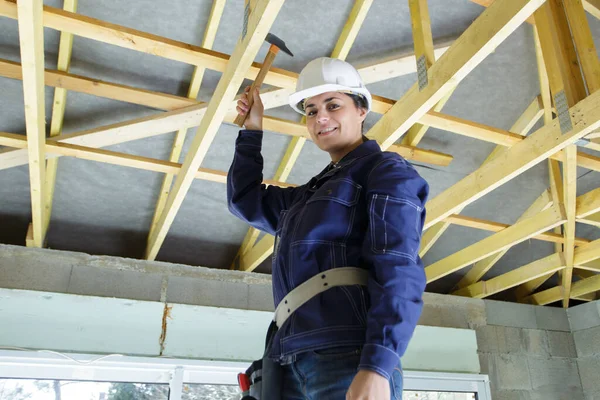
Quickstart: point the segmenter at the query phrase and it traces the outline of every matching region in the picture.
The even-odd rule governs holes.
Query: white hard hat
[[[364,98],[367,105],[367,112],[371,110],[372,98],[370,93],[363,83],[358,71],[350,64],[344,61],[332,58],[323,57],[310,61],[301,72],[297,81],[296,92],[289,96],[289,103],[292,108],[301,114],[305,115],[304,107],[302,103],[305,99],[328,92],[337,91],[357,95]]]

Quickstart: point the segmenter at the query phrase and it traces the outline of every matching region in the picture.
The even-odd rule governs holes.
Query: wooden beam
[[[206,105],[185,97],[181,97],[138,89],[94,80],[87,78],[55,71],[46,71],[47,84],[67,89],[161,109],[171,110],[173,112],[131,120],[69,135],[74,139],[76,135],[84,136],[90,134],[90,141],[80,144],[92,147],[102,147],[101,143],[108,143],[103,146],[135,140],[159,134],[174,131],[184,126],[198,126],[204,113]],[[425,162],[446,167],[453,159],[450,155],[408,146],[392,146],[387,150],[397,152],[406,158],[419,162]],[[263,124],[266,130],[303,137],[308,137],[305,126],[294,122],[266,116]],[[0,169],[27,164],[26,154],[12,151],[7,153],[0,152]],[[21,80],[20,65],[9,61],[0,61],[0,75]],[[282,90],[272,90],[261,93],[261,97],[266,108],[281,103]],[[231,123],[235,117],[235,102],[233,102],[226,120]],[[118,135],[114,130],[118,128]],[[287,94],[284,101],[287,103]],[[96,138],[101,142],[95,142]]]
[[[227,112],[230,103],[234,98],[244,78],[244,74],[250,66],[265,38],[280,9],[283,4],[283,0],[259,0],[255,3],[255,7],[250,13],[246,35],[239,41],[229,62],[209,103],[207,110],[184,162],[182,168],[182,172],[178,175],[164,210],[153,231],[148,241],[148,246],[145,254],[147,259],[154,260],[193,181],[195,171],[199,168]]]
[[[600,259],[596,259],[596,260],[585,263],[586,264],[576,265],[575,268],[577,268],[581,274],[581,271],[588,271],[593,274],[600,273]],[[587,277],[589,276],[584,276]]]
[[[549,79],[549,84],[559,116],[559,120],[566,119],[562,108],[571,107],[586,97],[585,85],[580,71],[579,60],[574,46],[568,19],[565,11],[570,8],[573,22],[579,10],[571,6],[565,7],[562,0],[550,0],[534,14],[539,33],[540,44]],[[564,288],[563,306],[567,309],[570,296],[570,291],[572,279],[575,229],[575,201],[577,158],[577,150],[575,145],[570,145],[564,151],[564,169],[562,185],[563,189],[562,200],[559,193],[554,193],[556,201],[561,201],[566,209],[567,221],[564,231],[565,240],[563,250],[566,262],[566,267],[561,277]],[[558,165],[550,163],[551,184],[558,190],[560,183]],[[584,20],[577,23],[587,23],[584,15]],[[578,27],[578,32],[583,33],[583,29]],[[577,39],[582,38],[581,33]]]
[[[482,6],[487,8],[488,7],[496,0],[470,0],[471,2]],[[526,21],[530,24],[535,24],[533,17],[529,17]]]
[[[471,269],[463,276],[456,286],[459,289],[467,287],[479,281],[499,260],[510,249],[506,249],[485,258],[475,263]],[[545,190],[518,219],[517,223],[533,216],[545,210],[553,204],[549,190]],[[562,235],[557,235],[559,240],[563,240]],[[508,224],[506,227],[500,229],[508,228]]]
[[[584,10],[584,6],[581,0],[568,0],[563,1],[565,12],[569,22],[570,30],[577,52],[587,87],[591,94],[600,89],[600,61],[598,57],[591,30]]]
[[[574,258],[574,264],[578,266],[582,266],[595,260],[600,258],[600,238],[585,245],[576,248]]]
[[[183,97],[141,89],[134,88],[129,86],[101,81],[82,76],[55,70],[45,69],[45,84],[52,87],[64,89],[130,103],[162,110],[174,110],[199,103],[197,101]],[[0,59],[0,76],[8,78],[22,80],[21,68],[21,64],[7,60]]]
[[[524,136],[528,133],[541,117],[540,103],[539,98],[536,98],[518,119],[510,130],[512,132],[517,132]],[[442,221],[427,229],[422,236],[421,245],[419,252],[420,257],[423,257],[425,254],[443,234],[450,225],[447,221]],[[495,150],[490,154],[484,162],[484,164],[497,156],[504,148],[503,146],[496,146]],[[462,208],[456,212],[458,213],[462,212]]]
[[[480,15],[463,34],[431,68],[428,74],[428,85],[420,91],[416,83],[371,129],[367,136],[376,139],[382,146],[384,150],[394,143],[415,123],[449,92],[529,16],[542,4],[544,0],[500,0],[493,4]]]
[[[576,218],[585,218],[593,214],[600,212],[600,187],[599,187],[576,198]]]
[[[56,8],[45,6],[44,11],[44,26],[91,39],[195,65],[201,65],[206,68],[223,72],[231,56],[189,44],[180,42],[76,14],[67,12]],[[416,72],[414,55],[399,55],[357,68],[366,84],[377,82]],[[279,98],[283,100],[279,105],[285,105],[290,91],[295,89],[298,73],[272,68],[266,78],[264,83],[289,90],[281,92]],[[17,19],[16,5],[12,1],[0,0],[0,16]],[[253,63],[246,75],[247,79],[254,79],[258,73],[261,64]],[[440,57],[449,47],[449,43],[443,42],[435,50],[436,57]]]
[[[501,292],[548,273],[550,271],[555,272],[564,268],[564,258],[561,253],[556,253],[549,256],[533,262],[496,277],[490,279],[486,281],[480,281],[465,287],[451,294],[476,298],[485,298]]]
[[[225,0],[214,0],[213,3],[201,46],[207,49],[212,49],[212,47],[223,11],[225,6]],[[172,184],[174,176],[167,173],[163,179],[151,224],[150,232],[152,232],[158,220],[164,209]],[[188,129],[184,127],[178,130],[174,139],[169,159],[172,162],[178,162],[182,151]],[[202,80],[206,69],[200,66],[195,66],[187,96],[195,101],[199,93]]]
[[[590,262],[600,258],[600,238],[588,244],[575,249],[575,256],[574,263],[579,268]],[[564,296],[564,286],[558,286],[553,288],[537,293],[523,299],[524,302],[541,305],[544,305],[563,300]],[[600,274],[596,276],[573,283],[571,289],[571,298],[578,297],[600,290],[600,287],[594,289],[600,282]]]
[[[600,19],[600,0],[587,0],[583,2],[584,9],[597,19]]]
[[[351,48],[354,42],[370,8],[374,0],[356,0],[348,19],[340,35],[332,54],[332,58],[338,58],[344,60],[346,59]]]
[[[444,219],[453,213],[478,199],[513,178],[519,175],[543,160],[564,149],[600,126],[600,96],[596,93],[580,102],[569,110],[569,116],[573,130],[563,133],[557,120],[533,133],[524,140],[516,144],[450,188],[446,190],[428,203],[428,213],[425,226],[427,228]]]
[[[265,235],[254,247],[243,255],[240,259],[239,270],[249,272],[253,271],[257,267],[270,255],[272,254],[274,242],[274,237],[271,235]]]
[[[579,219],[577,219],[577,223],[578,222],[598,227],[600,227],[600,212],[595,214]]]
[[[435,57],[428,6],[427,0],[409,0],[409,5],[411,16],[414,47],[417,64],[417,71],[420,83],[427,76],[427,72],[431,67],[435,61]],[[409,130],[402,140],[402,144],[416,146],[421,141],[429,127],[419,123],[415,123]],[[433,111],[439,112],[449,100],[456,87],[451,90],[433,107]],[[421,71],[419,71],[419,65],[421,65]]]
[[[383,59],[374,64],[356,67],[365,84],[369,84],[415,73],[417,72],[415,55],[412,53],[410,54],[401,55],[391,57],[387,60]],[[448,49],[454,40],[434,45],[434,55],[436,59],[440,58]]]
[[[22,72],[23,78],[23,90],[27,136],[27,151],[29,163],[30,191],[32,210],[33,238],[33,246],[42,248],[46,233],[44,229],[45,213],[44,205],[45,195],[44,181],[45,177],[44,153],[45,135],[44,59],[44,43],[42,19],[42,2],[33,0],[20,0],[18,4],[18,23],[21,59],[23,64]]]
[[[58,142],[54,140],[47,140],[45,145],[46,153],[55,156],[67,156],[94,161],[134,168],[144,170],[170,174],[179,174],[182,165],[178,163],[112,151],[102,149],[98,149],[72,144]],[[227,172],[203,168],[199,168],[193,178],[226,184]],[[27,138],[23,135],[0,132],[0,145],[23,149],[27,148]],[[283,182],[272,180],[266,180],[262,183],[283,187],[293,187],[294,185]]]
[[[455,214],[453,214],[446,219],[449,223],[461,226],[493,232],[498,232],[511,226],[510,224],[507,224],[491,221]],[[563,235],[555,233],[545,232],[531,238],[543,241],[562,244],[565,240]],[[535,215],[553,205],[552,200],[544,205],[538,206],[536,201],[526,212],[527,216],[522,215],[517,222]],[[591,242],[591,240],[583,238],[575,238],[575,245],[582,245]],[[534,204],[537,208],[533,209]],[[545,197],[544,195],[539,197]]]
[[[80,145],[93,148],[104,147],[133,140],[155,136],[171,129],[172,131],[183,125],[193,124],[201,120],[206,110],[206,104],[200,103],[192,106],[154,116],[139,118],[133,122],[129,121],[59,136],[54,139],[60,142]],[[452,161],[452,156],[434,151],[400,145],[391,147],[388,151],[394,151],[406,158],[414,161],[430,163],[436,165],[446,166]],[[264,117],[263,126],[265,130],[300,137],[307,137],[306,127],[302,124],[273,117]],[[26,165],[28,161],[27,152],[23,150],[11,150],[4,152],[0,152],[0,170],[21,165]],[[228,113],[224,121],[232,123],[236,115],[235,113]]]
[[[567,220],[564,231],[564,235],[565,241],[563,246],[566,264],[566,268],[563,272],[562,278],[562,283],[564,288],[563,307],[567,309],[571,295],[571,287],[574,262],[575,240],[576,193],[577,173],[577,150],[575,146],[568,146],[565,150],[565,161],[563,164],[563,173],[564,203],[566,212]]]
[[[428,283],[446,276],[486,257],[513,246],[538,234],[561,224],[565,221],[563,211],[554,206],[534,216],[517,223],[505,229],[447,257],[430,265],[425,268]]]
[[[45,191],[45,196],[44,203],[45,209],[44,232],[47,232],[52,212],[53,201],[58,163],[58,158],[51,158],[46,161],[45,183],[44,181]],[[66,105],[67,91],[62,88],[56,88],[54,92],[54,97],[51,121],[50,133],[50,137],[55,137],[61,134],[63,124]],[[57,70],[67,72],[69,68],[72,54],[73,35],[69,33],[63,32],[60,36],[58,55]],[[67,11],[75,12],[77,7],[77,0],[64,0],[63,8]]]
[[[43,17],[44,26],[52,29],[71,33],[75,35],[125,48],[142,52],[193,65],[200,65],[216,71],[224,72],[230,60],[230,56],[226,54],[144,32],[51,7],[45,6]],[[266,84],[294,90],[298,74],[276,68],[271,68],[265,79]],[[0,0],[0,16],[3,16],[16,19],[16,5],[10,1]],[[257,63],[252,63],[248,70],[244,72],[246,78],[254,79],[260,70],[261,64]]]
[[[419,69],[418,64],[421,62],[424,67],[425,72],[434,64],[435,60],[433,41],[427,0],[408,0],[409,5],[413,38],[415,53],[415,57],[417,60],[417,69]]]

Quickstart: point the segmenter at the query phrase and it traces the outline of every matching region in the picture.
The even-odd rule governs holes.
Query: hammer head
[[[275,35],[270,33],[268,33],[265,40],[269,43],[277,47],[284,52],[289,55],[293,57],[293,55],[291,51],[286,46],[284,41],[279,38]]]

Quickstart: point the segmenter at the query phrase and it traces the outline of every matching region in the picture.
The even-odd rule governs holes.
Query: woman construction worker
[[[281,367],[282,392],[273,398],[294,399],[401,399],[403,382],[400,359],[406,350],[422,310],[422,296],[426,282],[424,269],[418,253],[429,186],[410,164],[396,153],[382,152],[376,141],[367,139],[362,133],[363,122],[371,108],[372,100],[358,73],[350,64],[337,59],[320,58],[310,62],[302,71],[297,82],[297,91],[288,98],[292,108],[306,117],[306,124],[310,137],[319,148],[330,155],[331,163],[304,185],[292,188],[262,185],[263,159],[261,155],[263,107],[258,92],[250,93],[248,87],[238,103],[237,112],[248,117],[236,141],[234,159],[228,175],[228,204],[231,212],[254,227],[275,236],[272,272],[276,330],[265,355]],[[253,96],[254,105],[248,108],[248,96]]]

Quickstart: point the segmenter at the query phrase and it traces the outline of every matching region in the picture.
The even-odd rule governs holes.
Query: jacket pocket
[[[307,205],[319,201],[332,201],[347,206],[351,206],[356,205],[359,199],[361,188],[361,186],[349,179],[344,178],[340,179],[327,181],[307,202]]]
[[[370,199],[369,210],[369,224],[370,238],[372,245],[372,251],[378,254],[389,254],[408,258],[414,261],[417,257],[420,243],[420,234],[422,227],[422,220],[423,208],[408,199],[398,198],[387,195],[374,194]]]
[[[298,227],[295,237],[307,240],[318,240],[333,241],[339,243],[346,243],[352,231],[362,187],[349,179],[338,179],[324,183],[306,203],[302,223]]]
[[[275,300],[278,304],[285,295],[286,291],[283,280],[283,266],[278,257],[281,244],[281,238],[283,234],[283,228],[285,224],[285,218],[288,210],[282,210],[280,214],[274,238],[274,248],[272,256],[272,270]]]

